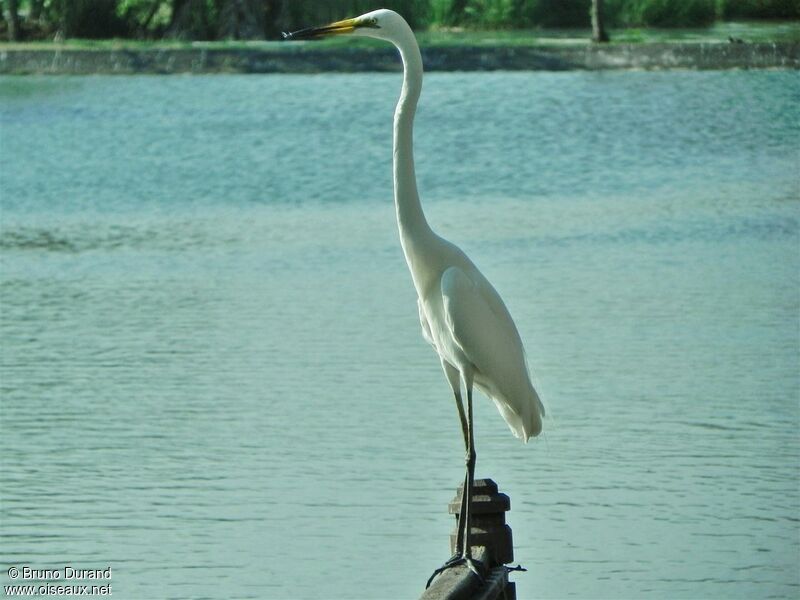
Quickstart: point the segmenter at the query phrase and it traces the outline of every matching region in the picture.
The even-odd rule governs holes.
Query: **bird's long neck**
[[[409,28],[405,37],[397,46],[400,51],[404,68],[403,84],[400,97],[396,107],[394,118],[393,168],[394,176],[394,190],[398,224],[402,243],[407,258],[409,258],[408,242],[430,234],[430,228],[426,220],[421,206],[417,188],[413,154],[413,124],[418,100],[421,92],[423,67],[421,55],[413,33]]]

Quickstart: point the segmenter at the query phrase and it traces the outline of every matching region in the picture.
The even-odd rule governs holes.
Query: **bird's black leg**
[[[472,387],[470,384],[467,388],[467,406],[468,434],[466,464],[467,462],[467,470],[465,486],[462,495],[466,497],[463,529],[464,535],[462,554],[463,559],[469,569],[483,581],[483,577],[478,568],[479,561],[472,559],[472,550],[470,541],[471,535],[471,508],[474,484],[474,472],[476,460],[476,455],[474,444],[473,412],[472,393]]]
[[[466,494],[462,492],[462,496],[457,527],[457,536],[454,555],[440,567],[435,570],[426,583],[426,589],[429,587],[435,577],[442,572],[449,568],[464,563],[462,555],[467,506],[467,498]],[[462,431],[465,447],[468,453],[469,447],[469,432],[467,420],[464,409],[462,397],[459,391],[455,391],[455,399]],[[468,482],[466,473],[465,473],[464,488],[465,491]]]
[[[436,576],[447,569],[464,563],[482,582],[484,578],[478,568],[480,561],[474,560],[471,555],[471,548],[469,538],[470,521],[469,517],[474,479],[474,469],[476,457],[474,449],[474,439],[472,429],[472,391],[471,386],[467,386],[468,402],[468,411],[466,416],[463,406],[463,401],[460,393],[456,392],[455,396],[464,438],[466,453],[466,470],[458,522],[457,537],[455,547],[455,554],[441,567],[435,570],[426,584],[427,589]]]
[[[457,537],[455,547],[455,553],[451,560],[462,558],[465,526],[467,515],[467,506],[468,500],[465,492],[468,484],[467,473],[465,473],[464,487],[462,489],[462,495],[457,526]],[[458,410],[467,458],[469,455],[469,428],[466,416],[464,411],[462,398],[460,393],[456,393],[456,402]]]

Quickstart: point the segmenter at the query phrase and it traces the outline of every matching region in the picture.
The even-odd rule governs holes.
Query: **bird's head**
[[[379,9],[354,18],[338,21],[325,26],[308,28],[289,33],[283,33],[283,38],[288,41],[314,39],[346,34],[364,37],[369,37],[386,40],[393,40],[402,32],[410,29],[404,19],[394,11],[386,9]]]

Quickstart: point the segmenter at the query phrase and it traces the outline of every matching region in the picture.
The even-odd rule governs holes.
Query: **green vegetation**
[[[20,40],[99,39],[118,38],[130,40],[252,40],[277,38],[280,32],[363,13],[378,7],[392,8],[403,14],[416,30],[431,32],[433,43],[447,43],[448,35],[458,36],[460,30],[526,30],[544,28],[571,30],[589,28],[591,0],[331,0],[323,2],[316,0],[1,0],[0,36]],[[641,28],[620,34],[627,41],[646,41],[645,28],[687,28],[710,27],[726,20],[779,19],[800,20],[800,0],[605,0],[605,20],[614,40],[614,28]]]
[[[682,42],[728,42],[731,37],[748,42],[800,42],[800,22],[749,21],[745,22],[718,22],[707,28],[636,28],[610,29],[612,44],[638,44]],[[472,29],[429,29],[416,33],[421,47],[515,47],[584,45],[590,42],[586,29],[559,29],[476,30]],[[212,41],[194,41],[185,39],[167,38],[155,40],[116,38],[102,40],[73,38],[55,44],[50,40],[30,41],[18,44],[0,43],[0,48],[51,49],[55,46],[67,49],[104,51],[148,49],[199,49],[203,48],[243,50],[271,47],[277,50],[291,50],[294,46],[289,47],[277,41],[228,40]],[[331,38],[315,43],[315,48],[346,46],[350,48],[371,47],[384,49],[384,43],[364,38]]]

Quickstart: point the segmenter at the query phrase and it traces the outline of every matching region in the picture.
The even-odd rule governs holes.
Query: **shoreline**
[[[402,70],[395,49],[388,47],[316,47],[312,44],[302,45],[265,44],[252,47],[217,47],[213,45],[185,48],[111,48],[93,49],[62,47],[48,48],[0,47],[0,75],[176,74],[253,73],[389,72]],[[712,42],[667,42],[641,44],[548,44],[525,46],[503,45],[463,45],[422,47],[423,60],[427,71],[543,70],[547,71],[636,69],[645,70],[687,69],[692,70],[759,69],[800,69],[800,42],[746,43]]]

